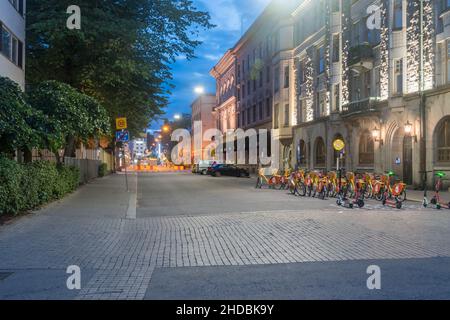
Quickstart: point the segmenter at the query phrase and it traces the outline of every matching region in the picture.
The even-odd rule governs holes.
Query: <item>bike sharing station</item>
[[[324,200],[330,198],[336,198],[336,205],[351,209],[355,207],[363,208],[368,200],[372,199],[381,202],[383,206],[397,209],[401,209],[406,198],[406,184],[397,180],[393,171],[389,171],[382,174],[345,172],[343,166],[345,154],[345,142],[341,139],[337,139],[333,141],[333,148],[339,155],[336,159],[336,171],[327,172],[317,171],[308,171],[303,169],[291,170],[281,173],[277,170],[273,170],[271,174],[267,176],[265,168],[261,168],[258,173],[256,188],[261,189],[265,187],[277,190],[289,190],[293,195],[301,197],[309,197]],[[443,205],[442,206],[438,191],[430,202],[437,208],[450,208],[450,203]]]

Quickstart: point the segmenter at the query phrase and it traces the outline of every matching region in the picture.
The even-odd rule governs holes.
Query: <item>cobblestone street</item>
[[[295,297],[300,298],[325,297],[318,290],[331,285],[337,288],[336,298],[364,298],[369,292],[366,287],[366,268],[371,264],[384,263],[389,271],[385,278],[395,280],[394,274],[415,272],[415,280],[420,283],[416,289],[425,298],[442,297],[437,293],[423,291],[430,285],[449,289],[450,267],[446,257],[450,257],[450,212],[421,209],[418,203],[408,203],[405,209],[399,210],[381,208],[377,202],[370,202],[366,208],[350,210],[337,207],[332,200],[325,201],[293,197],[284,191],[254,190],[254,179],[215,178],[179,173],[175,174],[144,174],[130,177],[131,192],[125,192],[124,176],[117,175],[98,180],[84,187],[61,202],[53,204],[34,215],[27,216],[0,228],[0,276],[0,299],[125,299],[202,298],[201,291],[230,292],[216,297],[228,299],[261,297],[261,292],[252,293],[247,282],[252,282],[253,288],[262,285],[272,293],[265,298]],[[71,291],[66,288],[66,268],[70,265],[79,265],[82,273],[82,289]],[[344,289],[346,285],[360,286],[360,296],[348,296]],[[404,297],[401,286],[394,292],[383,292],[386,298]],[[268,275],[274,276],[283,273],[286,278],[268,281]],[[431,274],[440,278],[429,284],[426,278]],[[305,295],[301,288],[306,284],[312,295]],[[342,272],[331,277],[332,273],[339,269],[340,264],[345,267]],[[320,267],[308,268],[312,263],[319,263]],[[302,271],[302,278],[290,271]],[[238,286],[231,290],[226,284]],[[188,285],[195,278],[195,285]],[[341,279],[339,284],[331,280]]]

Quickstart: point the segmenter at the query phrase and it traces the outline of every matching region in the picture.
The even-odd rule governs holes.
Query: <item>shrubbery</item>
[[[0,214],[16,214],[23,211],[34,209],[50,201],[58,199],[75,190],[79,184],[79,171],[77,168],[68,166],[58,166],[54,163],[43,161],[39,161],[27,164],[20,164],[15,161],[0,157]]]
[[[99,165],[98,174],[99,177],[103,177],[108,174],[108,168],[106,163],[103,163]]]

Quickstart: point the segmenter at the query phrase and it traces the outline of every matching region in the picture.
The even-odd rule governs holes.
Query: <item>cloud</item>
[[[204,57],[205,58],[212,61],[216,61],[221,60],[219,59],[223,56],[221,55],[205,54]]]
[[[224,30],[229,31],[239,31],[241,28],[241,14],[235,1],[231,0],[199,0],[198,2],[202,4],[207,10],[210,13],[212,21],[215,25],[217,25],[216,29]]]

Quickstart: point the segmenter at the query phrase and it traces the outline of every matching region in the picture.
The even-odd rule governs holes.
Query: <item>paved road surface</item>
[[[444,211],[424,210],[416,203],[409,203],[400,211],[383,208],[379,203],[371,202],[363,209],[348,210],[336,207],[333,200],[299,199],[283,191],[254,190],[254,179],[216,178],[181,173],[136,174],[130,177],[130,193],[124,191],[124,176],[116,175],[94,181],[59,203],[55,203],[34,215],[23,218],[10,225],[0,227],[0,299],[165,299],[169,298],[196,299],[218,298],[223,299],[328,299],[431,298],[450,299],[450,212]],[[70,291],[66,286],[66,267],[77,264],[82,269],[82,289]],[[373,264],[380,266],[382,275],[382,290],[368,291],[366,268]]]

